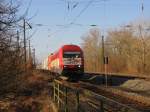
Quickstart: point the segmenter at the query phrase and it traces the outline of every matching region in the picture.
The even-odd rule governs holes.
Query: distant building
[[[42,67],[40,68],[47,70],[48,70],[48,57],[45,59],[44,60],[42,63]]]

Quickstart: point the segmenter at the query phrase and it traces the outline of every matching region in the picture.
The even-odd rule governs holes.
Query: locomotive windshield
[[[64,51],[63,58],[81,58],[81,56],[80,52],[65,52]]]
[[[81,53],[79,52],[64,52],[63,57],[63,61],[65,65],[73,64],[74,65],[81,65]]]

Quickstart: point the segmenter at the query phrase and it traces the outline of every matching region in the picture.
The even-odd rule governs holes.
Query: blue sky
[[[34,31],[36,32],[31,39],[31,44],[35,47],[36,51],[36,57],[41,61],[51,53],[58,49],[58,48],[64,44],[70,44],[70,43],[79,45],[82,43],[81,36],[82,36],[87,33],[89,29],[94,28],[90,25],[96,24],[99,29],[106,32],[109,28],[114,28],[119,26],[128,24],[129,23],[137,20],[141,18],[141,16],[147,19],[150,19],[150,0],[37,0],[32,0],[31,3],[30,7],[28,11],[28,15],[27,18],[34,16],[32,19],[28,21],[33,27],[33,29],[27,31],[27,36],[31,35]],[[24,13],[26,9],[29,5],[30,4],[30,0],[22,0],[21,3],[20,13]],[[142,1],[143,1],[144,6],[144,10],[142,15],[141,11],[141,7]],[[67,25],[72,22],[75,24],[69,26]],[[42,24],[41,26],[35,25],[37,24]],[[75,9],[72,7],[76,5]],[[82,25],[77,25],[80,24]]]

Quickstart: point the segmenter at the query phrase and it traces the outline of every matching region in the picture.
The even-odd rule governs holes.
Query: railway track
[[[102,85],[101,86],[88,83],[86,79],[86,82],[82,81],[80,81],[77,83],[68,82],[61,79],[57,79],[59,80],[59,83],[63,84],[63,85],[73,89],[80,89],[82,91],[87,91],[85,90],[91,91],[97,94],[98,95],[102,96],[106,98],[108,98],[114,101],[120,103],[118,104],[124,105],[128,107],[134,108],[142,111],[143,112],[149,112],[150,110],[150,103],[149,99],[143,98],[145,97],[140,97],[140,98],[136,96],[137,95],[131,92],[129,94],[127,91],[123,91],[115,88],[113,87],[106,87]],[[92,105],[91,101],[89,99],[89,104],[91,104]]]
[[[134,79],[142,79],[150,81],[150,76],[143,75],[145,76],[141,75],[143,76],[138,75],[126,74],[110,73],[104,74],[106,73],[98,73],[86,72],[85,71],[84,76],[88,76],[87,75],[91,77],[92,78],[97,77],[95,76],[99,76],[104,77],[106,75],[111,78],[114,77],[119,78],[117,77],[121,78]],[[55,73],[48,70],[38,69],[38,71],[46,73],[52,75],[50,74],[58,76],[58,73]]]
[[[144,98],[144,100],[139,99],[135,96],[131,94],[129,94],[126,92],[110,87],[100,86],[93,85],[88,83],[82,82],[78,82],[80,83],[80,87],[91,91],[95,93],[111,99],[115,101],[120,102],[120,103],[125,105],[128,106],[135,108],[136,108],[143,111],[148,111],[146,112],[150,111],[150,103],[149,99]]]
[[[96,73],[92,72],[85,72],[85,74],[90,75],[94,75],[92,76],[98,75],[102,75],[102,76],[107,74],[108,76],[109,78],[109,76],[112,77],[118,77],[131,78],[131,79],[134,78],[139,79],[150,80],[150,76],[148,75],[142,75],[132,74],[128,74],[114,73],[105,73],[101,72],[103,73],[95,72]]]

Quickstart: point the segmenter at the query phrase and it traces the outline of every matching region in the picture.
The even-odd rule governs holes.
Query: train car
[[[73,77],[77,78],[81,77],[84,71],[84,62],[83,53],[80,47],[76,45],[63,45],[58,51],[53,54],[52,53],[49,57],[48,55],[48,69],[52,71],[60,74],[71,78],[72,77],[73,79]]]

